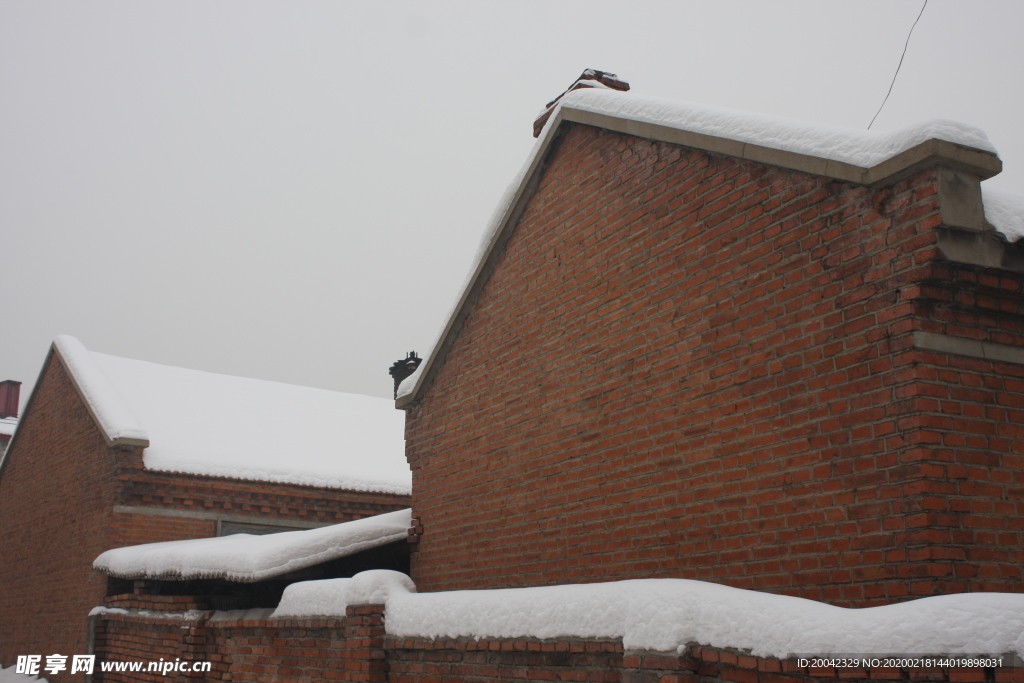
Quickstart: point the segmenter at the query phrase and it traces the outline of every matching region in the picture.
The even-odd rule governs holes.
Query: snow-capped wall
[[[528,588],[416,593],[408,578],[396,572],[374,571],[343,579],[292,584],[285,591],[274,618],[345,614],[347,604],[384,603],[388,635],[431,638],[551,638],[568,637],[622,639],[624,649],[678,651],[689,643],[748,650],[755,656],[785,657],[794,653],[860,653],[997,654],[1024,651],[1024,594],[981,593],[935,596],[882,607],[847,609],[800,598],[743,590],[705,582],[680,579],[648,579]]]

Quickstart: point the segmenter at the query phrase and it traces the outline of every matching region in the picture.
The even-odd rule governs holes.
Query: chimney
[[[399,360],[394,363],[388,371],[394,380],[394,396],[397,400],[397,392],[399,387],[403,380],[413,374],[423,360],[417,356],[415,351],[411,351],[407,355],[405,359]]]
[[[20,390],[21,382],[12,380],[0,381],[0,418],[18,417]]]
[[[620,91],[628,91],[630,87],[629,83],[618,78],[616,74],[591,69],[587,69],[581,75],[568,89],[546,105],[544,110],[533,123],[533,137],[539,137],[541,131],[551,115],[556,105],[564,95],[574,90],[585,88],[602,88]]]

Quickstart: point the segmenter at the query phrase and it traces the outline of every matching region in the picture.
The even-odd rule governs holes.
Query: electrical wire
[[[884,106],[890,95],[906,54],[910,39],[914,29],[920,19],[927,4],[928,0],[924,0],[924,3],[917,17],[908,34],[905,44],[903,52],[888,91],[881,105],[869,124],[867,128],[869,130]]]

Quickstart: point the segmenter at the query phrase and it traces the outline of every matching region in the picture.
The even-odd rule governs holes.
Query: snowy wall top
[[[988,222],[1009,241],[1014,242],[1024,237],[1024,196],[992,188],[982,185],[982,193],[985,217]]]
[[[801,598],[744,590],[700,581],[680,579],[647,579],[525,588],[419,593],[405,575],[381,570],[359,574],[352,578],[294,583],[287,587],[273,618],[344,615],[346,606],[371,602],[385,605],[388,635],[431,638],[555,638],[560,637],[621,638],[625,649],[676,651],[693,642],[714,647],[747,649],[757,656],[785,657],[797,653],[1001,654],[1024,651],[1024,594],[978,593],[930,597],[887,606],[857,609],[843,608]]]
[[[562,122],[576,122],[629,134],[866,185],[880,185],[893,182],[938,161],[987,180],[1003,168],[995,148],[982,130],[970,125],[942,119],[929,120],[889,132],[859,130],[621,92],[608,89],[588,88],[570,92],[562,97],[537,140],[527,160],[500,201],[485,231],[465,284],[431,350],[414,374],[402,381],[396,395],[396,407],[411,405],[442,359],[474,293],[486,279],[489,257],[507,238],[520,204],[529,200],[531,181]],[[1023,201],[994,214],[986,209],[986,218],[1011,241],[1024,234]]]
[[[973,126],[948,120],[936,119],[924,121],[893,131],[869,131],[796,120],[725,108],[605,90],[590,89],[574,91],[563,98],[562,108],[605,115],[623,120],[658,125],[729,140],[824,159],[828,159],[864,168],[873,167],[928,140],[936,139],[995,154],[996,150],[983,131]]]
[[[408,494],[411,490],[411,474],[404,456],[404,416],[384,399],[178,368],[90,352],[75,337],[59,336],[53,345],[109,443],[144,446],[143,459],[147,469],[355,490]]]
[[[259,581],[405,539],[411,522],[411,510],[406,509],[321,528],[258,536],[242,534],[220,537],[146,544],[115,549],[104,552],[94,562],[94,568],[110,576],[129,579],[223,579],[241,582]]]
[[[13,436],[16,430],[18,421],[17,418],[0,418],[0,436]]]

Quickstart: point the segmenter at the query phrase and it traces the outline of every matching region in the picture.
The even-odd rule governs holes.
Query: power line
[[[911,28],[906,40],[903,52],[895,74],[893,78],[888,91],[881,105],[869,124],[867,128],[869,130],[882,109],[892,91],[895,81],[903,62],[912,33],[917,24],[920,19],[927,4],[928,0],[924,0],[924,2],[917,18]]]

